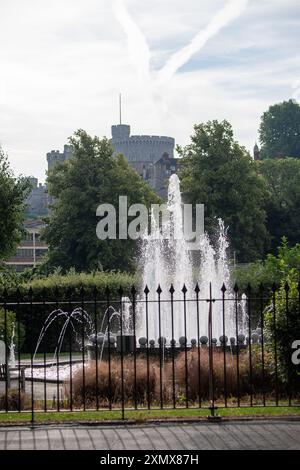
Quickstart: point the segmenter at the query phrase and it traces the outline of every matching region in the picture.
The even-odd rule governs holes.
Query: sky
[[[236,139],[251,152],[258,137],[258,129],[261,115],[271,104],[292,98],[300,100],[300,0],[50,0],[0,0],[0,144],[9,158],[14,174],[33,175],[44,181],[46,168],[46,153],[54,148],[60,150],[77,128],[84,129],[92,135],[111,137],[110,127],[119,121],[118,96],[122,92],[123,123],[130,124],[132,134],[167,135],[175,138],[177,145],[188,145],[195,124],[212,119],[229,120],[233,126]]]

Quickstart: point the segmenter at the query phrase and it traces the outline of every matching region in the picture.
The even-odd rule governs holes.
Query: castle
[[[175,138],[163,136],[139,135],[130,135],[130,126],[125,124],[120,124],[111,126],[111,131],[112,137],[110,141],[114,150],[114,154],[122,153],[126,158],[133,169],[135,169],[140,176],[147,181],[150,185],[162,198],[166,198],[166,181],[171,174],[177,170],[177,160],[174,156]],[[72,146],[68,145],[64,145],[63,153],[56,150],[47,153],[48,171],[52,170],[56,162],[62,162],[68,160],[72,154]]]
[[[163,199],[167,199],[167,181],[170,175],[176,172],[178,167],[178,159],[174,157],[175,140],[173,138],[164,136],[136,135],[131,135],[130,130],[130,125],[121,124],[113,125],[111,129],[112,136],[111,140],[111,144],[114,150],[114,155],[121,153],[125,156],[129,163],[137,172]],[[25,224],[26,236],[18,248],[16,255],[6,262],[15,267],[17,271],[21,271],[26,268],[36,266],[47,251],[47,246],[40,241],[40,230],[44,226],[44,222],[40,219],[48,214],[51,201],[47,192],[47,186],[39,183],[36,177],[30,177],[32,188],[31,192],[27,200],[26,218],[28,219]],[[62,153],[58,150],[53,150],[47,153],[48,171],[52,170],[57,162],[63,162],[69,159],[72,155],[72,146],[65,144]],[[260,160],[260,152],[257,144],[255,144],[253,155],[254,160]]]
[[[72,146],[66,144],[62,153],[57,150],[51,150],[53,151],[47,153],[48,171],[52,170],[56,162],[61,162],[65,161],[71,157],[72,153]]]
[[[165,200],[167,196],[167,181],[170,175],[178,170],[178,159],[174,157],[175,139],[167,136],[139,135],[131,135],[131,130],[130,125],[120,123],[117,125],[112,125],[111,130],[112,137],[110,141],[116,155],[120,153],[124,155],[131,166],[145,180],[146,180],[155,192]],[[33,188],[27,202],[29,206],[27,213],[28,217],[40,217],[46,215],[48,211],[49,198],[46,192],[46,186],[39,184],[36,178],[32,177],[31,180]],[[62,153],[58,150],[53,150],[47,153],[48,171],[52,170],[57,162],[63,162],[69,159],[72,155],[72,146],[65,144]],[[260,151],[257,144],[255,144],[253,155],[254,160],[260,160]]]
[[[131,166],[142,176],[144,176],[146,171],[166,153],[172,158],[174,157],[174,151],[175,141],[172,137],[143,135],[130,135],[130,125],[121,124],[117,125],[113,125],[111,129],[112,135],[111,143],[116,153],[123,153]]]

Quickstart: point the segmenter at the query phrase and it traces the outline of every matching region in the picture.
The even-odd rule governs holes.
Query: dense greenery
[[[272,301],[266,311],[266,331],[271,339],[276,340],[278,353],[279,373],[281,380],[285,382],[290,393],[299,386],[299,382],[300,366],[292,363],[292,345],[295,340],[299,340],[300,336],[299,294],[298,285],[299,276],[295,269],[291,269],[287,275],[282,281],[279,290],[275,293],[276,310],[274,310]]]
[[[49,193],[54,199],[51,215],[44,235],[49,247],[49,253],[48,266],[52,268],[59,266],[66,270],[72,267],[79,271],[89,271],[100,269],[110,269],[132,270],[134,266],[134,260],[136,244],[134,240],[99,240],[96,235],[96,226],[100,219],[95,216],[98,205],[105,203],[111,204],[117,209],[117,222],[118,216],[119,196],[128,196],[128,205],[140,203],[148,206],[152,203],[158,203],[159,199],[147,184],[130,166],[122,155],[114,157],[112,147],[107,139],[92,138],[85,131],[79,130],[70,141],[74,150],[73,157],[65,163],[57,164],[48,177]]]
[[[0,246],[0,260],[6,259],[15,251],[17,244],[20,240],[22,235],[22,226],[24,218],[24,211],[26,198],[30,191],[30,185],[29,180],[21,177],[16,178],[10,168],[7,158],[0,147],[0,225],[1,229]]]
[[[259,131],[260,135],[260,141],[262,145],[261,154],[263,158],[291,157],[300,158],[300,106],[294,99],[270,106],[269,110],[264,113],[262,117]]]
[[[281,244],[278,248],[276,255],[268,254],[265,260],[252,263],[242,266],[236,268],[234,272],[234,279],[242,290],[245,290],[249,283],[256,292],[261,284],[269,291],[272,289],[273,284],[280,285],[287,277],[290,270],[294,270],[299,276],[300,272],[300,244],[290,247],[286,238],[283,237]]]
[[[278,286],[287,276],[290,270],[293,269],[300,274],[300,245],[299,243],[292,247],[289,246],[287,239],[284,236],[278,249],[276,255],[268,254],[265,259],[244,265],[239,266],[234,270],[233,275],[234,279],[242,290],[245,290],[249,283],[256,292],[262,284],[269,292],[270,292],[274,283]]]
[[[98,271],[91,273],[77,273],[72,269],[64,275],[58,270],[47,277],[41,278],[34,278],[29,282],[25,282],[22,287],[23,294],[26,294],[31,286],[36,297],[44,295],[51,298],[55,296],[57,290],[59,294],[60,299],[66,299],[70,294],[79,298],[82,287],[85,293],[86,298],[93,298],[95,287],[97,290],[99,298],[106,299],[105,291],[108,286],[111,298],[118,300],[119,296],[118,292],[121,287],[127,295],[132,286],[137,280],[136,276],[128,273],[114,272],[108,272]]]
[[[184,148],[178,148],[183,159],[181,173],[182,188],[186,203],[203,203],[205,207],[205,229],[212,235],[216,226],[216,219],[221,217],[229,228],[229,236],[231,243],[231,248],[235,251],[240,262],[246,262],[260,258],[263,252],[267,238],[265,223],[266,214],[264,208],[264,201],[267,193],[263,179],[258,173],[256,164],[245,149],[234,140],[232,126],[228,122],[211,121],[194,127],[194,134],[191,138],[191,144]]]
[[[293,158],[287,158],[285,159],[271,159],[265,160],[259,163],[259,172],[264,178],[268,189],[269,195],[266,199],[267,227],[271,240],[271,246],[272,250],[276,249],[279,244],[282,237],[286,236],[292,245],[300,241],[300,160]]]
[[[111,298],[118,299],[120,286],[128,295],[133,284],[137,285],[139,276],[128,273],[96,271],[90,273],[76,272],[73,268],[63,274],[62,270],[58,268],[48,275],[42,275],[38,272],[29,271],[22,273],[13,275],[8,273],[0,279],[0,288],[7,290],[9,296],[15,297],[17,288],[19,288],[22,298],[28,298],[29,289],[32,288],[35,299],[40,299],[46,297],[50,299],[54,299],[57,292],[61,300],[65,300],[71,295],[80,298],[81,289],[83,288],[87,299],[87,297],[93,298],[95,288],[99,297],[106,298],[105,290],[108,286],[111,294]]]

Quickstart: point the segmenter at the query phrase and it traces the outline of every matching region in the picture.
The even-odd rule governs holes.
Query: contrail
[[[127,37],[129,51],[132,61],[136,68],[140,80],[149,79],[150,59],[150,50],[145,36],[133,19],[126,8],[122,0],[114,0],[112,8],[115,16],[122,27]]]
[[[189,44],[173,54],[162,69],[158,72],[157,79],[157,83],[160,84],[167,81],[172,78],[176,71],[189,61],[194,54],[204,47],[208,40],[214,36],[224,27],[230,22],[239,17],[248,4],[249,0],[229,0],[227,4],[213,17],[205,29],[199,32]]]

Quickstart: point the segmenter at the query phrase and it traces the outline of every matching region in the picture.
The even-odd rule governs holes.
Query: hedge
[[[8,299],[15,299],[17,287],[19,289],[22,300],[28,299],[30,287],[32,290],[33,298],[37,300],[47,299],[48,300],[56,300],[57,297],[62,301],[67,300],[71,297],[80,299],[83,293],[85,298],[94,298],[96,288],[97,297],[105,299],[107,286],[109,289],[111,299],[118,299],[120,286],[123,290],[125,295],[129,295],[132,285],[137,283],[137,276],[132,274],[117,272],[99,272],[91,273],[81,273],[71,272],[65,275],[55,273],[46,277],[38,278],[34,278],[29,281],[24,282],[18,285],[15,282],[5,286],[8,294]]]

